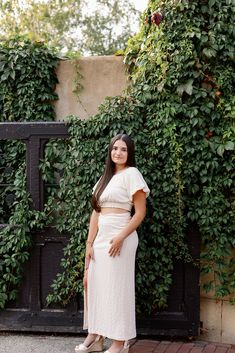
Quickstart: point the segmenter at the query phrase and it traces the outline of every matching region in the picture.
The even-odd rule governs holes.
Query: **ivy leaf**
[[[158,92],[162,92],[163,88],[164,88],[165,82],[163,79],[157,86],[157,88]]]
[[[224,151],[225,150],[224,145],[220,145],[217,149],[217,152],[219,156],[223,157]]]
[[[0,61],[0,71],[2,71],[3,70],[6,63],[5,61]]]
[[[234,150],[234,143],[232,141],[228,141],[225,145],[225,147],[224,145],[225,150]]]
[[[205,56],[209,58],[214,57],[216,57],[216,52],[217,54],[216,50],[215,50],[212,48],[204,48],[202,52]]]
[[[15,71],[11,71],[10,75],[13,80],[15,79]]]
[[[206,141],[209,145],[211,149],[213,152],[214,153],[216,153],[215,144],[213,142],[207,141]]]
[[[9,70],[6,70],[2,76],[1,77],[1,81],[3,81],[8,79],[10,73]]]
[[[193,85],[193,81],[191,78],[190,81],[189,79],[185,85],[185,92],[189,95],[191,95],[193,90],[193,87],[192,83]]]
[[[209,0],[209,6],[212,7],[216,2],[216,0]]]
[[[123,56],[124,55],[124,51],[121,49],[120,49],[116,51],[114,55],[117,56]]]
[[[181,97],[184,92],[185,92],[189,95],[192,95],[193,87],[193,79],[189,79],[186,83],[178,86],[177,88],[177,92]]]

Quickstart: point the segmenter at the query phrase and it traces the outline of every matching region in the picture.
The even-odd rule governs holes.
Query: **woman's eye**
[[[128,149],[124,148],[119,149],[123,152],[127,152],[127,150]],[[119,148],[115,146],[114,145],[113,150],[117,151]]]

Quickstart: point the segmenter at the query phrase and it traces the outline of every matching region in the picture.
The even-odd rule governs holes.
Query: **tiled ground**
[[[74,353],[74,347],[84,341],[84,336],[76,335],[45,334],[41,333],[11,332],[0,332],[0,353]],[[196,340],[185,342],[178,339],[173,339],[168,341],[164,340],[139,339],[141,338],[135,339],[130,342],[131,347],[128,353],[235,353],[235,345],[229,344],[224,344],[216,342],[211,342]],[[111,343],[110,339],[106,339],[105,342],[104,350],[107,350]]]
[[[235,353],[235,346],[229,344],[215,343],[213,342],[195,341],[188,343],[177,341],[173,342],[169,341],[144,340],[143,340],[137,340],[132,342],[131,347],[128,353]]]

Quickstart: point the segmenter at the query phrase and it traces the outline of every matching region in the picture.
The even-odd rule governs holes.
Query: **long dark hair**
[[[100,196],[113,176],[115,172],[115,163],[112,161],[111,157],[111,153],[114,145],[116,141],[121,140],[125,142],[127,146],[127,159],[126,166],[130,167],[134,167],[136,166],[135,157],[135,152],[134,143],[132,139],[126,134],[121,133],[112,138],[109,145],[108,150],[108,155],[106,161],[105,169],[104,172],[99,181],[92,197],[91,202],[92,208],[98,212],[100,212],[99,200]]]

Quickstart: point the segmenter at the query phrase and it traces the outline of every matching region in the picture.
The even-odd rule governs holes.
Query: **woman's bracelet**
[[[90,244],[92,246],[93,245],[93,241],[91,241],[87,240],[86,243],[86,245]]]

